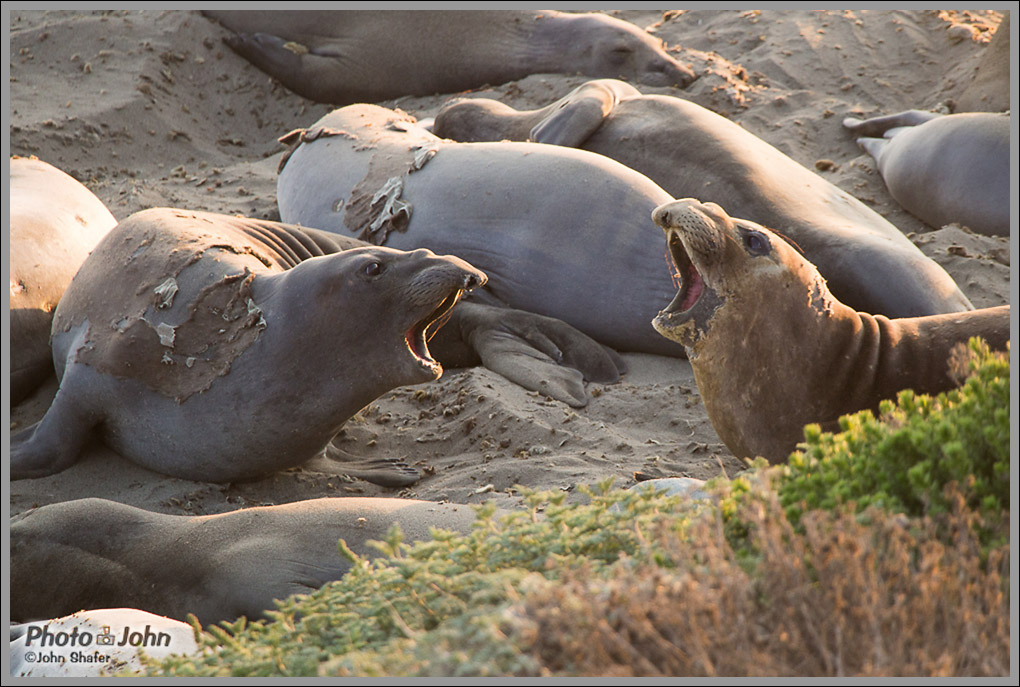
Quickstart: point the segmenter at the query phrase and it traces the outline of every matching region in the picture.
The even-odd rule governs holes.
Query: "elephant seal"
[[[295,131],[281,139],[295,146],[283,161],[276,192],[282,220],[347,235],[401,249],[423,247],[461,257],[487,273],[489,280],[484,291],[473,294],[514,308],[560,319],[615,350],[683,356],[683,348],[658,336],[648,323],[655,314],[654,298],[667,298],[676,290],[665,270],[653,268],[665,259],[660,245],[648,238],[656,229],[648,218],[654,208],[672,198],[644,176],[605,157],[579,150],[528,143],[459,143],[438,139],[405,113],[361,103],[335,110],[307,129]]]
[[[265,610],[275,610],[274,600],[316,590],[325,583],[343,577],[352,563],[338,552],[338,540],[343,539],[349,548],[362,557],[379,555],[366,541],[383,540],[393,524],[400,525],[406,542],[428,540],[432,528],[467,532],[476,516],[471,506],[392,498],[350,497],[316,499],[280,505],[249,508],[216,515],[194,516],[160,514],[103,499],[89,498],[47,505],[12,518],[10,529],[10,615],[18,622],[62,616],[80,609],[131,607],[183,621],[190,612],[203,624],[264,617]]]
[[[49,340],[53,311],[72,278],[93,247],[118,222],[102,202],[77,180],[58,169],[37,159],[12,157],[9,162],[10,184],[9,220],[10,224],[10,305],[11,403],[16,404],[28,396],[54,370]]]
[[[891,195],[905,209],[932,227],[938,228],[951,223],[959,223],[978,233],[1008,237],[1010,232],[1010,141],[1011,129],[1009,113],[964,113],[948,115],[912,110],[892,115],[868,119],[846,118],[842,124],[860,137],[856,142],[874,159]]]
[[[738,457],[762,456],[774,463],[784,461],[803,438],[803,427],[810,423],[834,423],[842,414],[878,407],[880,400],[893,398],[903,388],[930,395],[955,386],[949,363],[952,348],[980,335],[995,349],[1004,349],[1010,337],[1010,306],[922,317],[893,319],[857,312],[835,299],[817,269],[777,235],[753,222],[732,218],[716,204],[683,198],[655,209],[653,220],[664,229],[681,286],[673,301],[652,322],[661,335],[684,344],[710,421],[728,448]]]
[[[386,100],[402,96],[460,92],[488,84],[500,84],[536,73],[581,73],[593,76],[621,77],[655,86],[686,86],[695,79],[693,72],[664,51],[662,41],[626,21],[595,13],[565,13],[547,10],[451,11],[347,11],[202,11],[205,16],[215,20],[234,33],[225,39],[230,48],[296,93],[311,100],[339,105]]]
[[[582,148],[614,159],[650,178],[674,198],[697,197],[719,204],[735,214],[758,222],[792,239],[826,278],[835,296],[858,310],[898,317],[934,314],[972,309],[972,305],[945,270],[928,258],[894,226],[864,204],[735,123],[690,101],[664,95],[643,95],[626,83],[608,79],[588,82],[546,108],[521,112],[492,99],[458,99],[446,105],[436,116],[433,131],[438,136],[463,141],[524,140]]]
[[[10,654],[11,658],[10,673],[12,677],[60,678],[77,677],[109,677],[119,674],[140,672],[143,668],[141,653],[151,659],[162,659],[172,654],[187,655],[198,651],[194,629],[189,624],[136,609],[114,608],[75,612],[68,616],[11,626]]]
[[[61,386],[43,420],[12,437],[11,479],[38,477],[61,471],[75,461],[84,443],[94,434],[120,455],[148,469],[186,479],[224,482],[250,479],[301,463],[322,451],[348,418],[383,393],[398,386],[435,380],[443,371],[426,346],[426,330],[453,307],[464,291],[484,284],[486,276],[458,258],[437,256],[426,250],[408,253],[375,246],[339,251],[338,237],[269,222],[163,208],[136,213],[108,233],[81,267],[56,309],[52,332],[53,358]]]

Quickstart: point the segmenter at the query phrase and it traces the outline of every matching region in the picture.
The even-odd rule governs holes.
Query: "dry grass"
[[[513,639],[551,675],[655,676],[999,676],[1009,675],[1009,546],[994,550],[983,561],[973,515],[957,496],[955,509],[937,522],[871,513],[861,516],[815,511],[803,517],[804,535],[795,534],[770,489],[742,513],[751,528],[751,557],[730,547],[719,519],[704,520],[687,544],[676,543],[674,570],[633,560],[605,581],[585,571],[570,573],[560,586],[550,586],[524,599],[516,609]]]

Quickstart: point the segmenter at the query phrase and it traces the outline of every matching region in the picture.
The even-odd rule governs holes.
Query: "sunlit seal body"
[[[60,388],[43,420],[12,437],[11,478],[39,477],[65,469],[76,459],[84,442],[94,435],[126,459],[161,473],[193,480],[230,481],[250,479],[303,462],[321,452],[347,419],[381,394],[397,386],[434,380],[442,371],[425,346],[425,329],[454,305],[463,290],[484,284],[485,276],[457,258],[438,257],[426,250],[409,253],[374,246],[338,252],[341,238],[269,222],[163,208],[136,213],[113,229],[86,260],[55,311],[52,342]]]
[[[365,542],[385,539],[392,525],[398,524],[407,542],[429,539],[432,528],[466,532],[476,517],[471,506],[392,498],[349,497],[316,499],[280,505],[250,508],[217,515],[193,516],[160,514],[102,499],[93,498],[50,504],[11,519],[10,611],[12,620],[22,622],[61,616],[81,609],[131,607],[181,620],[193,612],[203,625],[245,616],[252,620],[275,608],[273,601],[298,593],[310,593],[330,581],[341,578],[352,564],[337,551],[340,538],[360,557],[378,554]]]
[[[10,305],[11,403],[18,403],[54,371],[49,340],[53,312],[67,286],[90,251],[116,223],[116,219],[99,199],[75,179],[56,168],[37,159],[13,157],[10,161],[10,201],[9,210],[10,232]]]
[[[696,197],[722,205],[735,215],[751,219],[793,240],[819,269],[837,298],[859,310],[895,317],[933,314],[971,309],[971,304],[944,269],[921,253],[895,226],[853,197],[735,123],[690,101],[663,95],[643,95],[624,82],[606,79],[589,82],[545,108],[522,112],[490,99],[460,99],[447,104],[437,116],[432,130],[436,135],[462,141],[526,140],[581,148],[615,159],[649,178],[675,198]]]
[[[1010,236],[1010,201],[1013,187],[1010,182],[1010,142],[1011,126],[1009,113],[964,113],[948,115],[912,110],[892,115],[864,120],[846,118],[843,125],[859,136],[858,145],[875,159],[880,173],[894,199],[905,209],[932,227],[938,228],[951,223],[959,223],[978,233],[1000,236]]]
[[[406,114],[372,105],[353,105],[333,111],[308,128],[284,137],[296,146],[283,163],[276,191],[282,220],[361,238],[404,250],[420,246],[461,257],[488,274],[485,294],[504,305],[560,319],[613,349],[682,356],[683,349],[657,335],[647,323],[655,314],[654,298],[667,298],[676,290],[662,266],[665,258],[648,214],[671,196],[645,177],[605,157],[573,149],[524,143],[457,143],[438,139]]]
[[[225,40],[232,49],[296,93],[310,99],[336,105],[385,100],[402,96],[460,92],[488,84],[500,84],[536,73],[560,73],[623,78],[657,86],[685,86],[695,79],[691,70],[664,51],[662,41],[626,21],[600,14],[526,10],[514,11],[347,11],[204,11],[205,15],[214,19],[234,33]]]
[[[673,302],[655,318],[654,327],[664,336],[684,344],[711,423],[728,448],[738,457],[762,456],[772,462],[783,462],[802,438],[805,424],[835,422],[841,414],[876,408],[881,400],[893,398],[904,388],[920,393],[937,393],[957,385],[949,370],[952,349],[974,336],[983,336],[994,349],[1004,349],[1009,338],[1009,306],[923,317],[894,319],[857,312],[834,299],[817,270],[780,237],[752,222],[731,218],[717,205],[684,198],[655,209],[653,220],[666,231],[667,243],[682,284]]]

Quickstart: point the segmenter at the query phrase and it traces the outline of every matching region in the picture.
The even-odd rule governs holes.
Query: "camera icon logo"
[[[115,640],[114,635],[110,631],[110,626],[102,626],[102,632],[96,636],[96,645],[113,645]]]

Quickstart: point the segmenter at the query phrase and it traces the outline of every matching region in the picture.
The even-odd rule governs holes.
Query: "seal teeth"
[[[664,312],[669,313],[685,312],[691,309],[698,301],[704,288],[704,283],[700,274],[691,260],[677,231],[669,231],[667,247],[672,267],[672,274],[674,282],[679,291]]]
[[[445,323],[452,309],[459,301],[463,291],[459,288],[453,290],[431,313],[414,324],[405,334],[406,343],[410,351],[423,365],[431,369],[441,371],[441,366],[431,355],[427,343]]]

